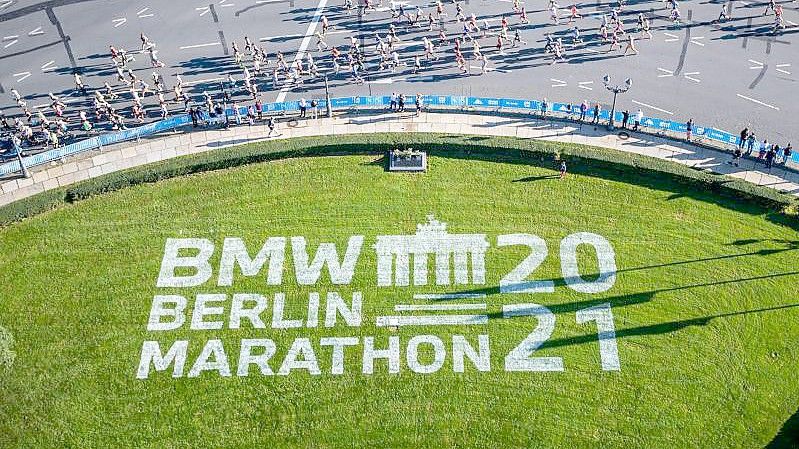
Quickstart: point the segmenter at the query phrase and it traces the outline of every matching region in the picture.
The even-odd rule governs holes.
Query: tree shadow
[[[659,335],[676,332],[691,327],[705,326],[717,319],[750,314],[782,310],[792,308],[799,307],[799,304],[788,304],[779,306],[739,311],[675,321],[618,330],[616,332],[616,339],[636,336]],[[542,345],[542,348],[551,348],[577,345],[590,342],[597,341],[598,337],[596,333],[592,333],[574,337],[549,340]]]
[[[763,448],[765,449],[795,449],[799,447],[799,409],[793,415],[789,417],[781,427],[777,434],[770,443]]]

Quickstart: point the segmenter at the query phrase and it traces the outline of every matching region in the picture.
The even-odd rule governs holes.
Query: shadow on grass
[[[799,303],[786,305],[740,311],[683,320],[679,320],[651,325],[635,327],[616,331],[616,338],[623,338],[635,336],[652,335],[660,335],[679,331],[691,327],[709,325],[713,320],[756,313],[775,311],[799,307]],[[546,341],[541,348],[547,348],[568,346],[581,344],[598,340],[597,333],[592,333],[579,336]]]
[[[799,409],[794,414],[785,421],[775,437],[764,449],[792,449],[799,448]]]
[[[557,175],[546,175],[542,176],[534,176],[517,179],[511,181],[515,183],[520,182],[531,182],[541,180],[553,179],[557,179],[561,177]]]
[[[680,174],[648,168],[637,165],[625,165],[617,161],[599,159],[589,156],[584,157],[579,154],[564,154],[560,156],[568,161],[570,174],[621,182],[669,193],[668,200],[687,198],[714,204],[735,211],[762,217],[770,221],[799,231],[799,220],[781,213],[769,200],[756,198],[752,195],[733,191],[726,187],[732,180],[718,179],[711,183],[687,178]],[[558,171],[558,164],[553,155],[538,150],[539,141],[530,146],[530,151],[511,148],[495,147],[480,143],[470,145],[459,142],[445,143],[451,136],[442,136],[440,143],[415,144],[416,149],[428,151],[431,156],[454,159],[467,159],[533,166]],[[563,146],[564,151],[568,153],[570,148]],[[524,182],[521,180],[512,180],[512,182]],[[675,167],[679,170],[686,167]]]

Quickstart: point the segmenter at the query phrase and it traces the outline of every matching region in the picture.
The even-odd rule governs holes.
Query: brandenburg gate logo
[[[399,235],[377,236],[377,241],[374,247],[377,257],[377,286],[392,286],[392,277],[395,286],[408,286],[410,282],[410,264],[412,258],[413,268],[413,285],[418,286],[428,285],[428,264],[430,255],[434,255],[436,285],[451,285],[450,271],[454,271],[454,284],[470,284],[469,267],[471,260],[471,284],[485,284],[485,252],[490,246],[485,234],[448,234],[446,223],[436,220],[433,215],[429,215],[427,223],[417,225],[416,235]],[[453,270],[449,269],[451,259],[454,266]]]

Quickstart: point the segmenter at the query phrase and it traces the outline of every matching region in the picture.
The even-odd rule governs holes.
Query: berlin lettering
[[[287,298],[285,293],[232,293],[156,294],[153,298],[146,327],[153,339],[143,342],[135,377],[146,380],[160,371],[175,378],[216,375],[221,377],[263,375],[287,375],[302,372],[312,375],[339,375],[352,371],[368,375],[380,371],[395,374],[404,369],[420,374],[433,374],[447,365],[455,372],[492,371],[491,340],[484,327],[489,321],[483,294],[463,293],[412,295],[415,300],[466,300],[470,301],[396,304],[392,312],[369,321],[379,334],[372,336],[348,336],[296,337],[291,344],[281,347],[271,338],[243,338],[234,342],[213,338],[200,341],[184,339],[162,344],[156,337],[175,330],[190,335],[225,330],[262,330],[358,328],[364,325],[362,292],[343,295],[335,291],[311,292],[301,298]],[[312,257],[305,237],[268,237],[254,255],[240,238],[226,237],[219,248],[212,240],[193,238],[167,239],[156,284],[157,288],[186,289],[233,286],[239,278],[260,276],[267,286],[279,286],[288,281],[284,261],[290,256],[294,272],[291,280],[300,286],[315,286],[326,272],[330,284],[344,286],[351,284],[366,239],[362,235],[351,236],[342,254],[334,243],[319,243]],[[427,223],[418,225],[416,234],[378,236],[372,246],[377,260],[376,286],[380,287],[485,285],[485,253],[491,245],[485,234],[449,234],[446,225],[430,216]],[[616,282],[616,263],[613,248],[603,236],[582,232],[569,235],[560,242],[560,263],[565,284],[576,292],[592,294],[608,291]],[[544,305],[532,303],[503,304],[501,318],[530,317],[538,322],[529,334],[504,356],[503,371],[510,372],[565,371],[563,359],[557,356],[537,357],[532,354],[553,335],[557,316]],[[509,234],[496,237],[496,247],[519,246],[529,248],[529,254],[500,280],[499,291],[503,294],[554,293],[553,280],[527,280],[548,256],[548,246],[542,238],[529,234]],[[599,368],[608,372],[621,370],[611,305],[606,303],[576,311],[576,324],[593,323],[596,330],[600,359]],[[428,333],[402,338],[389,332],[405,326],[430,328],[452,326],[483,328],[477,335],[453,335],[441,337]],[[577,249],[581,244],[594,248],[600,273],[587,281],[579,272]],[[302,304],[302,316],[289,316],[287,302]],[[210,261],[219,260],[215,268]]]

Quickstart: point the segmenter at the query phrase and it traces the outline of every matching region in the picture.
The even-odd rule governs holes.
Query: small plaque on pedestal
[[[426,171],[427,165],[427,154],[422,151],[417,151],[410,148],[402,150],[398,149],[390,151],[388,156],[389,160],[389,171],[404,172],[422,172]]]

